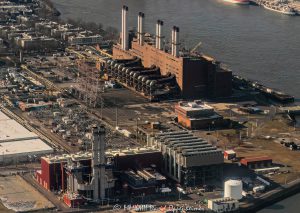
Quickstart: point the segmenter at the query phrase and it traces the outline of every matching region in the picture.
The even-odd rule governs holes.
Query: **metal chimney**
[[[144,29],[143,24],[144,26],[143,22],[144,24],[144,15],[145,17],[144,13],[140,12],[139,11],[138,20],[138,41],[140,45],[143,45],[143,39],[144,41],[143,37]]]
[[[105,198],[106,179],[105,178],[105,130],[104,126],[99,126],[101,127],[93,127],[92,132],[92,174],[93,176],[91,181],[93,185],[93,199],[96,200],[100,200]]]
[[[159,32],[159,24],[160,20],[157,20],[156,27],[156,38],[155,36],[156,40],[155,42],[155,46],[158,50],[158,46]]]
[[[164,21],[158,20],[156,26],[156,48],[162,50],[162,30],[163,22]]]
[[[179,55],[179,28],[175,26],[173,26],[172,33],[172,39],[171,43],[172,47],[171,46],[172,51],[172,55],[176,57],[180,56]]]
[[[175,34],[176,26],[173,26],[171,36],[171,53],[174,57],[175,53],[174,55],[175,51]]]
[[[176,26],[175,33],[174,43],[175,47],[174,56],[177,57],[179,56],[179,28],[177,27]]]
[[[122,9],[122,31],[121,35],[122,33],[121,40],[121,46],[123,50],[128,50],[128,34],[127,23],[127,19],[128,7],[124,5]]]
[[[137,37],[139,43],[140,40],[140,23],[141,25],[140,20],[140,12],[138,15],[138,20],[137,33]]]

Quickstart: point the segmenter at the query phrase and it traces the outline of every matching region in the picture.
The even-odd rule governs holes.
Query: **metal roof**
[[[194,135],[187,131],[183,132],[184,131],[181,131],[177,132],[173,132],[173,134],[167,133],[159,133],[159,136],[156,137],[156,140],[167,148],[177,152],[180,153],[185,156],[190,155],[194,155],[210,153],[220,153],[221,151],[222,150],[218,149],[210,144],[204,139],[195,137]]]

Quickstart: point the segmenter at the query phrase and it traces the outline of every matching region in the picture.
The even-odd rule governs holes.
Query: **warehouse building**
[[[245,166],[249,168],[250,169],[254,169],[270,167],[272,166],[272,158],[271,158],[267,156],[258,156],[256,157],[247,157],[240,160],[240,163]]]
[[[184,131],[178,131],[176,132],[169,132],[159,133],[155,135],[155,139],[153,140],[151,145],[161,151],[163,156],[163,170],[169,177],[185,186],[192,186],[200,184],[205,184],[207,180],[217,180],[222,178],[223,165],[224,161],[223,154],[221,150],[213,146],[203,139],[194,136],[190,132]]]
[[[175,107],[175,112],[177,116],[178,120],[178,123],[187,128],[192,130],[199,129],[207,128],[209,129],[217,127],[223,125],[224,123],[223,117],[215,112],[213,107],[212,107],[207,104],[202,102],[203,101],[195,100],[197,101],[189,102],[180,101]]]
[[[16,164],[20,162],[25,162],[37,160],[38,157],[43,155],[52,153],[53,149],[45,143],[34,133],[30,131],[14,120],[7,116],[7,115],[0,111],[0,163],[8,164],[12,164],[12,163]]]

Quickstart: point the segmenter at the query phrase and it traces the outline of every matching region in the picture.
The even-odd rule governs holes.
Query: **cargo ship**
[[[229,2],[234,4],[247,5],[250,3],[250,0],[224,0],[225,2]]]
[[[289,15],[293,16],[297,14],[295,10],[292,8],[288,6],[280,5],[265,4],[262,6],[266,9],[277,12],[287,15]]]

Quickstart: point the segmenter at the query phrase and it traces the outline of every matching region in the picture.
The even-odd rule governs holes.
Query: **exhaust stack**
[[[121,42],[121,46],[123,50],[128,50],[128,34],[127,23],[127,19],[128,7],[124,5],[122,9],[122,25]]]
[[[144,32],[143,32],[144,30],[144,26],[143,28],[144,24],[143,25],[144,21],[144,17],[145,17],[144,13],[140,12],[139,11],[138,20],[138,27],[137,31],[138,41],[140,45],[143,45],[143,40],[144,40],[143,36]]]
[[[172,33],[172,48],[171,46],[172,51],[171,54],[176,57],[180,56],[179,55],[179,28],[175,26],[173,26]]]
[[[156,48],[162,50],[162,30],[163,22],[164,21],[158,20],[156,26]]]

